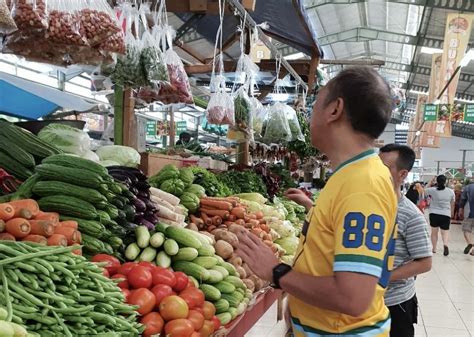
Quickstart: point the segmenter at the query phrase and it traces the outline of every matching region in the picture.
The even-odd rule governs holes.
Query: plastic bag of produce
[[[79,12],[87,6],[83,1],[49,0],[48,2],[49,16],[49,25],[46,34],[46,38],[53,43],[75,46],[81,46],[88,45],[88,43],[85,32],[85,28],[81,20]]]
[[[263,125],[267,117],[268,110],[257,98],[253,97],[249,99],[251,104],[252,110],[252,123],[254,135],[257,137],[261,137],[262,135]]]
[[[147,82],[151,85],[157,85],[163,81],[168,82],[169,80],[168,70],[160,49],[157,45],[157,41],[155,39],[149,31],[145,31],[142,36],[142,44],[143,42],[140,58],[141,65]]]
[[[86,7],[80,11],[80,17],[87,40],[91,46],[95,46],[99,45],[115,34],[121,33],[121,28],[118,23],[116,15],[106,0],[95,0],[93,1],[88,1]]]
[[[139,153],[134,149],[130,147],[117,145],[108,145],[98,148],[96,153],[99,157],[101,162],[106,161],[112,161],[118,163],[123,166],[132,167],[137,167],[140,163],[141,157]]]
[[[300,123],[299,123],[296,111],[291,107],[287,105],[284,105],[284,109],[288,120],[289,127],[291,131],[291,141],[297,141],[295,140],[305,141],[304,135],[303,134],[301,130]]]
[[[226,92],[225,81],[225,77],[222,75],[217,75],[214,79],[216,91],[212,94],[208,104],[207,113],[207,119],[209,123],[219,125],[234,125],[235,122],[234,117],[234,103],[231,96]]]
[[[167,83],[162,84],[159,95],[159,100],[166,104],[181,103],[186,103],[193,104],[193,98],[189,79],[185,71],[184,66],[178,54],[170,48],[164,53],[164,60],[167,66],[169,77],[169,84]]]
[[[8,6],[7,5],[6,0],[0,0],[0,33],[7,34],[12,32],[16,30],[17,28],[15,22],[12,17]]]
[[[43,128],[38,134],[38,137],[48,143],[57,147],[66,153],[74,154],[80,156],[84,155],[90,150],[91,142],[89,135],[84,131],[64,124],[52,123]]]
[[[39,35],[45,33],[48,27],[48,14],[45,0],[14,0],[12,10],[12,16],[17,26],[23,33],[28,34],[34,34]]]
[[[267,122],[263,139],[267,143],[278,143],[287,142],[292,139],[292,134],[286,113],[285,104],[280,103],[276,103],[269,108]]]
[[[126,50],[125,41],[125,35],[122,29],[120,29],[109,36],[104,40],[100,43],[93,47],[104,53],[108,52],[112,53],[125,54]],[[123,9],[123,4],[118,6],[114,10],[116,14],[115,15],[117,18],[116,22],[118,27],[126,27],[126,13]]]

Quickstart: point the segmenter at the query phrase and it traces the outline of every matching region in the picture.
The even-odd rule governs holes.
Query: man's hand
[[[273,268],[280,263],[279,261],[270,248],[263,243],[258,237],[245,230],[238,233],[239,242],[239,246],[236,252],[256,275],[262,279],[272,282],[273,278]]]
[[[307,211],[309,211],[313,205],[313,203],[311,199],[302,191],[298,189],[294,188],[291,188],[286,191],[284,195],[289,199],[295,202],[300,205],[304,206],[305,207]]]

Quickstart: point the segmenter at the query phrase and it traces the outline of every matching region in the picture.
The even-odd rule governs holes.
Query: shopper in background
[[[337,335],[358,336],[389,336],[390,322],[389,310],[384,303],[383,296],[389,280],[394,247],[395,221],[397,201],[389,170],[382,162],[373,149],[375,139],[379,137],[390,119],[393,104],[389,86],[375,70],[369,67],[356,67],[343,70],[320,91],[313,109],[311,124],[311,139],[313,145],[328,156],[334,171],[320,195],[316,206],[302,191],[290,189],[285,196],[305,206],[309,211],[302,232],[293,267],[280,263],[271,250],[254,235],[244,231],[239,235],[240,245],[237,252],[255,273],[264,280],[272,281],[275,288],[280,288],[289,294],[289,304],[293,331],[296,337]]]
[[[463,232],[467,245],[464,250],[464,254],[469,254],[474,255],[474,251],[472,251],[473,246],[472,237],[472,232],[474,228],[474,177],[470,184],[464,187],[461,198],[459,206],[459,217],[463,220],[462,224],[462,228]],[[464,208],[467,203],[469,206],[469,213],[466,219],[464,219]]]
[[[456,221],[458,223],[464,219],[462,217],[461,219],[460,208],[460,204],[462,193],[463,187],[461,183],[457,182],[454,186],[455,200],[455,204],[454,215],[452,220]]]
[[[179,139],[176,143],[176,145],[186,145],[190,143],[191,139],[191,135],[187,132],[183,132],[179,135]]]
[[[391,324],[390,337],[414,337],[414,326],[417,322],[418,310],[418,303],[415,290],[415,276],[430,271],[432,263],[432,250],[426,218],[416,206],[402,194],[398,193],[397,234],[395,248],[395,262],[385,297],[385,303],[389,308],[391,316]],[[402,186],[415,161],[415,153],[409,146],[397,144],[389,144],[381,147],[379,155],[384,163],[390,170],[395,186]]]
[[[447,178],[443,175],[439,175],[436,179],[437,187],[430,187],[425,190],[426,194],[430,199],[429,214],[430,226],[432,227],[431,238],[433,249],[433,253],[436,253],[439,229],[441,228],[441,235],[444,247],[443,253],[444,257],[449,255],[449,251],[448,244],[450,223],[454,213],[454,207],[455,195],[452,189],[446,187]],[[433,180],[429,186],[434,182]]]
[[[415,182],[411,184],[405,196],[414,204],[417,205],[418,203],[419,198],[419,194],[417,188],[416,189],[416,184]]]

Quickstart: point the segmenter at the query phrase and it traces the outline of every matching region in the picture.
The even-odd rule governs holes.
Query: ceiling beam
[[[409,5],[425,6],[435,8],[445,9],[468,12],[474,12],[474,2],[470,0],[442,1],[443,0],[388,0],[388,2]],[[328,4],[339,5],[345,5],[355,3],[367,2],[367,0],[313,0],[307,2],[306,9],[311,9],[323,6]]]

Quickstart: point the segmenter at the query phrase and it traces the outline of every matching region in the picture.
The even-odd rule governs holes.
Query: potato
[[[241,279],[245,279],[247,276],[245,269],[240,266],[235,266],[235,268]]]
[[[237,224],[233,224],[229,226],[228,227],[229,231],[237,235],[242,232],[246,232],[247,231],[244,227]]]
[[[216,254],[220,256],[225,259],[227,259],[231,256],[234,251],[232,245],[227,242],[223,240],[217,240],[215,246]]]
[[[255,286],[254,282],[250,279],[247,278],[242,280],[244,284],[245,284],[247,288],[253,292],[255,291]]]
[[[243,262],[242,267],[245,271],[247,275],[247,277],[254,274],[247,264],[245,262],[244,264]]]
[[[263,281],[255,275],[251,275],[247,278],[249,279],[254,283],[255,287],[255,291],[259,291],[264,285]]]
[[[212,239],[213,243],[214,244],[216,240],[215,239],[214,235],[206,231],[199,231],[199,233],[200,233],[207,236]]]
[[[186,228],[197,232],[198,230],[199,232],[199,230],[196,224],[192,223],[189,223]]]
[[[234,233],[227,231],[229,230],[223,229],[219,229],[214,233],[216,240],[223,240],[227,242],[232,245],[233,248],[238,248],[239,242],[238,238],[237,237]]]
[[[228,262],[235,266],[235,267],[240,266],[242,266],[243,260],[242,262],[242,258],[235,254],[231,254],[233,255],[228,259]]]

